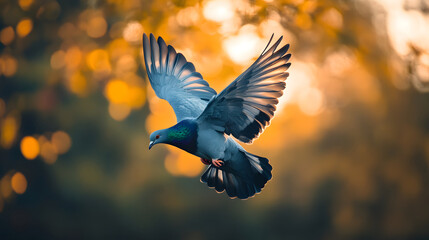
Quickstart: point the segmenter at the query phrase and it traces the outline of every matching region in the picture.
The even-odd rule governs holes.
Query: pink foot
[[[212,160],[212,164],[217,167],[220,167],[225,163],[221,160]]]
[[[200,158],[201,162],[206,165],[210,165],[211,163],[211,161],[207,159]]]

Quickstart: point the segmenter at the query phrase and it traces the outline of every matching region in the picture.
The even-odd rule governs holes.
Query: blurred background
[[[204,0],[143,1],[137,0],[95,0],[83,1],[47,0],[1,0],[0,8],[0,238],[116,239],[120,238],[197,239],[429,239],[429,0],[280,0]],[[232,200],[200,183],[199,178],[205,166],[196,157],[166,146],[158,146],[148,152],[148,136],[152,131],[174,125],[175,117],[169,104],[155,96],[149,84],[142,62],[141,33],[152,33],[163,38],[186,56],[218,93],[248,67],[262,51],[272,34],[284,37],[283,43],[290,43],[293,57],[286,89],[271,125],[253,145],[244,145],[249,152],[268,157],[273,167],[273,178],[259,195],[246,201]]]

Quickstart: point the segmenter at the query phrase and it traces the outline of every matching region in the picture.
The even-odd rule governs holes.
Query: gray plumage
[[[226,191],[229,196],[245,199],[261,191],[267,181],[271,179],[271,172],[272,168],[267,159],[249,153],[233,139],[231,135],[242,142],[250,143],[260,135],[273,117],[278,102],[278,98],[282,96],[288,74],[290,54],[287,54],[289,43],[276,51],[281,42],[282,36],[269,48],[273,35],[259,58],[243,73],[218,95],[195,69],[194,65],[186,60],[182,54],[176,52],[172,46],[167,46],[160,36],[156,42],[154,36],[150,33],[150,41],[145,33],[143,39],[144,58],[147,72],[150,82],[157,96],[168,101],[173,108],[178,123],[170,128],[156,131],[150,135],[150,148],[154,145],[160,143],[171,144],[204,159],[213,160],[221,160],[225,163],[220,167],[211,164],[201,177],[201,181],[219,192]]]

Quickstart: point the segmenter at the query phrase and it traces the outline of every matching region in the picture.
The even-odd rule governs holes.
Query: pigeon
[[[181,53],[177,53],[171,45],[167,45],[161,36],[156,40],[153,34],[147,35],[143,33],[143,44],[144,60],[149,81],[155,93],[158,97],[167,101],[172,107],[177,119],[177,124],[169,128],[155,131],[150,136],[149,150],[155,145],[160,143],[172,145],[200,158],[202,162],[208,166],[201,177],[201,181],[220,193],[225,191],[230,198],[246,199],[260,192],[272,177],[272,168],[267,158],[248,153],[236,140],[249,144],[260,135],[269,124],[274,115],[279,98],[283,95],[290,65],[289,43],[283,46],[277,50],[282,40],[282,36],[270,47],[274,34],[271,37],[267,45],[255,62],[222,91],[218,95],[196,70],[193,63],[187,61]]]

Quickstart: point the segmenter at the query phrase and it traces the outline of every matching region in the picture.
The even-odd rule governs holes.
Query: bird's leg
[[[217,167],[220,167],[225,163],[221,160],[212,160],[212,164]]]
[[[207,159],[200,158],[201,162],[206,165],[210,165],[211,163],[211,161]]]

